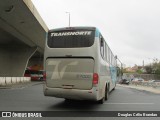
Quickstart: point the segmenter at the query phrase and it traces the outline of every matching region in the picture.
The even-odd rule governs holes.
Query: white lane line
[[[151,105],[155,103],[103,103],[106,104],[119,104],[126,105],[124,104],[128,105],[130,104],[133,105]]]

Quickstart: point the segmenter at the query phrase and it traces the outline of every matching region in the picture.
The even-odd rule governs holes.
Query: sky
[[[143,60],[145,65],[150,64],[154,58],[160,59],[160,0],[32,0],[32,1],[49,29],[64,27],[68,27],[69,23],[69,14],[65,12],[70,12],[71,26],[93,26],[97,27],[100,31],[113,52],[113,54],[118,56],[118,57],[126,67],[131,67],[135,65],[143,65]]]

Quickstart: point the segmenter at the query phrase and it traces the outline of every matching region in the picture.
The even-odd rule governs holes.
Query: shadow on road
[[[60,102],[57,104],[50,106],[50,109],[55,110],[55,109],[68,110],[75,110],[80,111],[87,110],[85,111],[91,110],[95,109],[93,108],[98,109],[96,108],[102,104],[98,104],[97,102],[92,101],[88,101],[74,100],[65,100],[61,102]]]
[[[63,111],[68,110],[66,111],[70,110],[83,111],[92,111],[96,110],[95,111],[102,107],[104,105],[97,102],[99,101],[94,101],[80,100],[63,100],[65,101],[58,102],[58,103],[53,105],[48,108],[51,110],[56,110],[54,109],[59,110],[65,110]],[[114,91],[112,91],[111,90],[110,95],[114,93]]]

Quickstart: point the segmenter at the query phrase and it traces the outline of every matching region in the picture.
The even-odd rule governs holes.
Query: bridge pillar
[[[31,47],[24,45],[10,45],[8,46],[1,46],[0,49],[0,77],[22,77],[24,75],[25,69],[27,66],[28,62],[32,55],[36,52],[37,48],[38,47]]]

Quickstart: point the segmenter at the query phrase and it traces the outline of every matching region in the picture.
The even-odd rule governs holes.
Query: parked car
[[[34,70],[28,70],[28,68],[25,72],[24,76],[27,77],[31,77],[31,80],[42,80],[40,81],[45,80],[46,80],[46,75],[45,71],[41,70],[40,71]]]
[[[140,78],[135,78],[131,81],[136,82],[144,82],[144,79]]]
[[[155,82],[155,80],[150,80],[147,82]]]
[[[129,84],[129,80],[125,79],[121,79],[123,80],[120,80],[119,84],[127,84],[128,85]]]
[[[160,80],[150,80],[147,82],[160,82]]]

